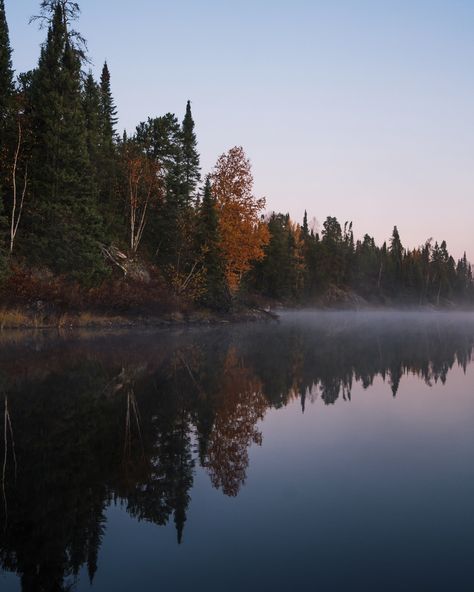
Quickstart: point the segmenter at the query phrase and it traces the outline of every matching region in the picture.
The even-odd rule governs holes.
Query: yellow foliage
[[[211,175],[212,191],[217,203],[221,241],[221,249],[225,259],[225,273],[230,290],[234,293],[238,288],[243,274],[250,269],[252,262],[262,259],[264,255],[263,247],[269,242],[269,233],[267,225],[262,221],[260,216],[265,206],[265,198],[258,199],[253,196],[253,179],[250,163],[241,147],[234,147],[218,159],[213,174]]]

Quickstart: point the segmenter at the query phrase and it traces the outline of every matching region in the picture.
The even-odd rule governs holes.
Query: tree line
[[[275,298],[293,300],[309,300],[322,294],[342,303],[348,299],[347,288],[368,300],[382,303],[403,302],[414,304],[440,304],[447,301],[467,302],[473,299],[472,269],[465,254],[457,261],[449,254],[445,240],[439,243],[429,239],[420,247],[409,249],[403,246],[396,225],[389,241],[380,246],[376,244],[374,238],[367,234],[360,240],[355,240],[351,222],[342,226],[335,217],[328,217],[323,224],[321,233],[309,229],[306,211],[301,227],[293,222],[288,215],[272,213],[268,220],[270,240],[264,248],[264,258],[256,262],[250,278],[251,285],[262,293]]]
[[[255,294],[290,301],[300,301],[355,292],[371,299],[405,298],[418,303],[433,302],[439,304],[445,299],[472,300],[472,272],[466,256],[456,262],[447,250],[446,243],[427,242],[421,247],[411,250],[403,248],[396,226],[389,244],[378,247],[369,235],[355,242],[351,223],[342,226],[334,217],[327,218],[320,233],[309,228],[306,213],[301,224],[278,212],[264,216],[265,200],[254,196],[251,164],[241,147],[234,147],[219,157],[213,170],[203,177],[190,101],[181,120],[172,112],[140,122],[132,134],[117,133],[117,109],[112,92],[111,74],[105,62],[98,82],[87,68],[88,61],[85,41],[73,26],[79,15],[79,5],[71,0],[41,0],[38,18],[48,31],[35,69],[15,77],[4,0],[0,0],[0,272],[4,282],[20,269],[41,270],[86,288],[103,284],[113,276],[146,283],[152,275],[160,278],[174,296],[217,310],[229,310],[237,298]]]

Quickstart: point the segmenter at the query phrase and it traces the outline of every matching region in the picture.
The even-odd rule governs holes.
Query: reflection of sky
[[[217,156],[232,145],[242,144],[254,162],[257,192],[268,196],[268,208],[287,211],[300,220],[305,208],[322,223],[327,214],[353,220],[357,234],[371,233],[380,241],[387,239],[397,223],[403,240],[412,247],[431,237],[445,239],[457,257],[465,248],[474,260],[474,239],[470,228],[474,213],[474,119],[471,112],[474,101],[474,2],[467,0],[374,1],[242,0],[237,3],[218,0],[177,0],[169,2],[111,0],[81,0],[83,15],[79,27],[88,40],[96,74],[105,58],[109,61],[121,125],[131,130],[138,121],[169,111],[182,113],[187,99],[192,99],[205,172],[210,169]],[[37,11],[38,0],[5,0],[18,71],[34,67],[42,34],[26,24],[29,16]]]
[[[266,414],[264,434],[264,447],[275,445],[279,450],[278,459],[280,463],[282,455],[289,466],[299,465],[298,456],[305,465],[314,450],[332,450],[327,458],[330,463],[334,461],[334,455],[339,453],[343,459],[349,451],[353,455],[358,448],[365,448],[373,444],[373,452],[378,455],[382,449],[394,454],[392,460],[396,460],[397,453],[407,447],[407,438],[414,438],[417,442],[415,454],[426,451],[428,463],[438,453],[442,455],[442,449],[449,439],[449,447],[465,446],[465,438],[474,422],[474,368],[470,364],[465,375],[456,363],[449,372],[445,387],[439,382],[428,387],[423,379],[411,374],[402,376],[396,398],[393,398],[388,378],[384,383],[380,376],[376,377],[373,385],[364,390],[359,382],[353,385],[350,403],[339,398],[334,405],[327,405],[318,397],[313,404],[307,399],[304,416],[297,400],[282,413],[274,410]]]

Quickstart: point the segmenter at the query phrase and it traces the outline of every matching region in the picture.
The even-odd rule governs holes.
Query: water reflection
[[[395,398],[403,374],[414,374],[427,383],[445,382],[454,364],[466,368],[472,357],[474,318],[453,315],[393,316],[331,314],[307,316],[302,314],[283,319],[281,324],[128,335],[6,338],[1,346],[0,400],[3,413],[1,453],[2,465],[2,496],[0,538],[0,558],[2,569],[19,574],[23,590],[68,590],[82,567],[86,566],[92,583],[98,567],[98,554],[106,529],[106,509],[113,501],[123,505],[131,517],[161,526],[174,521],[177,543],[185,541],[185,526],[197,464],[204,468],[213,486],[227,496],[237,496],[246,479],[250,445],[262,445],[261,421],[269,409],[282,407],[299,398],[302,410],[318,397],[327,405],[350,402],[355,381],[368,389],[378,375],[389,384]]]

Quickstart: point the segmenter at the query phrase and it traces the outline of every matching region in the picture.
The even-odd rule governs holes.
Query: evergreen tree
[[[362,241],[358,241],[356,245],[355,252],[354,272],[353,276],[356,289],[364,296],[369,296],[373,294],[377,286],[377,282],[379,273],[380,261],[380,255],[375,243],[374,238],[365,233]]]
[[[456,271],[456,289],[457,295],[464,299],[468,294],[469,289],[472,285],[472,278],[471,267],[467,260],[466,252],[464,252],[463,257],[457,262]]]
[[[272,213],[268,221],[268,227],[270,235],[270,240],[264,248],[265,258],[261,261],[254,264],[254,282],[259,291],[270,297],[284,299],[301,297],[300,289],[303,283],[301,276],[302,267],[299,256],[297,241],[300,234],[300,229],[292,224],[289,215],[278,214]],[[302,252],[303,266],[304,268],[304,252]],[[301,242],[303,249],[305,245]]]
[[[96,169],[99,194],[99,210],[104,221],[104,237],[106,242],[116,241],[120,243],[125,239],[123,220],[123,211],[117,193],[117,185],[119,174],[118,154],[116,148],[117,136],[116,132],[117,112],[111,91],[110,74],[106,61],[101,72],[100,84],[93,88],[92,81],[86,82],[86,90],[89,85],[92,93],[90,107],[94,110],[91,114],[95,117],[95,109],[97,109],[97,122],[98,128],[96,133],[94,124],[94,134],[98,133],[97,157],[93,163]],[[98,96],[96,97],[96,88]]]
[[[166,178],[179,160],[182,149],[181,129],[175,114],[168,113],[163,116],[154,118],[150,118],[145,122],[141,122],[136,128],[136,138],[146,153],[156,159],[159,163],[164,177]]]
[[[207,177],[204,189],[202,201],[200,206],[197,233],[197,247],[203,262],[205,273],[205,290],[201,300],[204,305],[216,310],[228,310],[230,303],[230,298],[228,288],[226,283],[223,256],[220,248],[219,227],[215,200],[212,195],[210,181]]]
[[[98,190],[98,209],[103,221],[103,243],[110,243],[116,241],[120,243],[124,238],[123,209],[119,201],[116,190],[119,170],[118,156],[115,152],[115,146],[109,143],[104,146],[103,139],[102,111],[101,102],[101,89],[94,79],[92,73],[89,73],[84,82],[83,103],[85,117],[87,148],[94,176],[94,181]]]
[[[337,219],[329,216],[323,224],[322,238],[321,243],[322,255],[321,259],[322,277],[324,285],[333,284],[337,286],[341,286],[344,276],[344,260],[343,237],[341,226]]]
[[[82,35],[76,30],[72,26],[73,21],[77,20],[81,11],[77,0],[41,0],[40,5],[40,14],[32,17],[29,21],[34,21],[39,20],[42,28],[46,26],[49,30],[54,20],[57,7],[61,10],[63,22],[66,32],[67,39],[70,45],[75,51],[81,62],[87,61],[86,53],[87,47],[86,41]]]
[[[4,0],[0,0],[0,124],[3,128],[11,102],[14,88],[13,81],[13,73],[11,57],[12,53],[9,37],[9,31],[5,13]]]
[[[315,235],[312,229],[309,235],[306,239],[304,247],[304,261],[305,265],[304,292],[306,297],[314,296],[322,287],[321,276],[322,267],[320,262],[321,258],[321,246],[318,233]]]
[[[441,296],[448,296],[451,288],[450,281],[453,277],[454,261],[448,254],[446,242],[443,240],[440,245],[436,242],[432,252],[432,258],[431,262],[433,286],[433,294],[436,304],[439,305]]]
[[[394,226],[391,239],[390,240],[390,249],[389,247],[391,269],[392,273],[393,281],[395,290],[398,290],[401,284],[402,280],[403,247],[400,238],[397,226]]]
[[[11,56],[12,52],[10,44],[8,27],[4,5],[4,0],[0,0],[0,207],[2,197],[8,184],[8,172],[11,166],[14,138],[13,128],[14,126],[12,108],[12,101],[14,90],[12,65]]]
[[[344,285],[349,286],[352,281],[352,276],[354,264],[354,239],[352,227],[352,222],[348,222],[346,221],[344,225],[342,251],[342,264],[343,272],[342,281]]]
[[[87,132],[82,102],[80,78],[80,57],[70,43],[62,6],[59,2],[55,7],[46,42],[42,49],[37,71],[34,78],[32,91],[34,123],[36,134],[31,166],[31,173],[34,202],[30,217],[29,252],[36,263],[45,264],[56,272],[89,282],[101,275],[105,271],[99,245],[102,235],[101,221],[97,211],[96,192],[87,147]]]
[[[6,250],[3,238],[5,236],[8,224],[5,212],[5,198],[10,179],[14,139],[14,124],[12,111],[14,88],[12,63],[11,58],[12,52],[9,37],[9,31],[5,13],[4,0],[0,0],[0,278],[6,270]]]
[[[141,122],[136,129],[135,139],[143,151],[159,165],[163,187],[164,198],[155,216],[150,220],[148,236],[151,242],[150,251],[157,254],[158,261],[163,268],[174,265],[177,259],[177,254],[181,246],[180,216],[183,201],[182,176],[182,153],[181,130],[179,123],[175,115],[168,113],[161,117],[150,118],[145,122]]]
[[[192,198],[196,188],[197,184],[200,180],[200,162],[199,155],[197,151],[197,142],[194,130],[195,125],[192,117],[190,101],[187,101],[186,112],[182,125],[182,138],[183,170],[184,184],[183,191],[186,201],[189,203]]]
[[[305,209],[304,214],[302,229],[302,235],[304,239],[307,239],[309,235],[308,222],[307,216],[307,212]]]
[[[101,120],[102,142],[103,148],[105,152],[113,152],[116,135],[117,113],[111,90],[110,74],[107,63],[105,62],[102,70],[100,82],[100,98]]]
[[[157,254],[158,262],[169,279],[188,274],[195,261],[193,228],[194,222],[194,212],[188,198],[185,171],[185,161],[183,149],[183,136],[182,129],[175,115],[169,113],[164,116],[153,119],[149,118],[147,122],[140,123],[136,131],[136,140],[141,144],[144,151],[156,160],[159,165],[163,187],[164,198],[153,221],[149,224],[148,235],[153,243],[150,250]]]
[[[149,234],[159,238],[159,248],[154,250],[158,252],[158,260],[168,277],[178,278],[189,273],[195,261],[194,242],[190,236],[193,231],[195,213],[191,207],[197,184],[200,179],[199,157],[190,104],[188,100],[185,116],[181,126],[174,115],[168,113],[164,117],[148,120],[148,124],[141,124],[137,130],[137,135],[148,137],[147,149],[151,150],[159,161],[164,181],[164,198],[156,220],[156,230]]]
[[[99,177],[100,173],[98,169],[101,142],[100,103],[100,92],[99,87],[95,81],[90,71],[84,83],[83,100],[83,104],[85,117],[86,139],[88,152],[91,163],[96,170],[96,177]]]
[[[422,276],[422,284],[419,301],[421,305],[428,296],[428,291],[429,289],[431,272],[430,267],[431,254],[432,250],[431,239],[430,239],[421,247],[420,268],[420,272]]]

